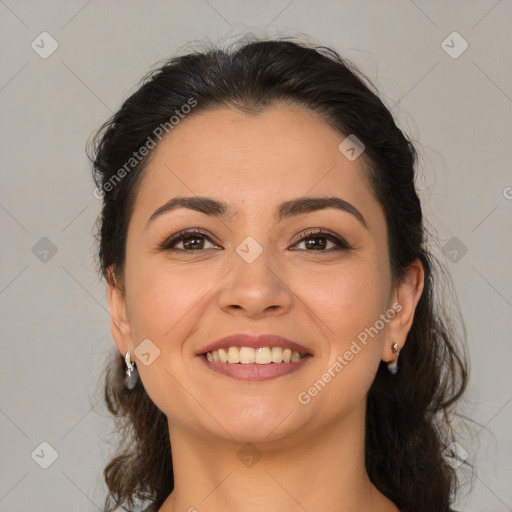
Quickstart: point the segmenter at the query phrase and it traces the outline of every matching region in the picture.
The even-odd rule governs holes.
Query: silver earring
[[[125,387],[129,390],[132,390],[135,386],[138,380],[138,372],[134,362],[131,361],[130,355],[130,351],[127,351],[124,358],[126,367],[124,382]]]
[[[125,355],[126,372],[127,377],[130,378],[132,373],[134,370],[134,364],[131,360],[130,353],[128,350]]]
[[[400,350],[399,351],[398,344],[393,342],[392,349],[396,356],[395,360],[387,364],[388,369],[393,375],[397,373],[398,365],[398,358]]]

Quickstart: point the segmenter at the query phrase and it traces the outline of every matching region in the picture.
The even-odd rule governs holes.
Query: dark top
[[[463,512],[461,511],[457,511],[453,509],[449,509],[449,510],[445,512]],[[402,512],[408,512],[406,511],[399,511]]]

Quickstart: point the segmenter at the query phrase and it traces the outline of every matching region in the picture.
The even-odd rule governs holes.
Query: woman
[[[149,499],[149,511],[313,511],[447,512],[454,500],[457,484],[453,461],[445,454],[454,439],[450,423],[451,408],[465,390],[468,372],[464,349],[437,303],[434,286],[434,259],[427,250],[421,207],[414,187],[416,151],[361,74],[333,50],[285,40],[243,42],[231,50],[214,49],[173,58],[151,74],[95,136],[93,162],[97,191],[103,198],[99,236],[99,263],[107,284],[113,338],[120,354],[106,372],[105,399],[124,437],[122,447],[103,472],[109,489],[105,510],[136,508]]]

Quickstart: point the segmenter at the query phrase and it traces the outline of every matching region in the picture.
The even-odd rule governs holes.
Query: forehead
[[[187,118],[171,132],[157,148],[155,158],[159,156],[169,157],[169,151],[173,151],[173,158],[195,163],[201,163],[213,156],[219,164],[239,163],[249,165],[258,163],[250,159],[255,156],[271,159],[282,159],[280,163],[285,167],[285,159],[292,163],[305,158],[318,164],[331,161],[333,151],[338,152],[337,148],[344,136],[332,128],[316,113],[302,108],[285,105],[278,105],[255,114],[248,114],[225,108],[221,108],[198,113]],[[261,166],[261,173],[266,170]]]
[[[247,114],[225,108],[195,113],[181,121],[154,149],[145,171],[134,209],[143,211],[147,218],[154,210],[173,197],[181,195],[201,195],[218,198],[234,204],[233,210],[241,211],[250,204],[261,205],[306,195],[338,195],[348,201],[361,205],[373,198],[362,157],[351,161],[337,148],[346,136],[328,125],[317,113],[302,108],[282,105],[254,114]]]

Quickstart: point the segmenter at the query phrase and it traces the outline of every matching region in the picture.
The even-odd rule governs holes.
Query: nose
[[[276,315],[281,315],[289,312],[295,300],[295,296],[287,279],[285,270],[275,257],[273,257],[270,250],[263,250],[255,259],[245,257],[243,250],[239,248],[239,252],[234,252],[232,256],[232,269],[225,278],[218,298],[219,306],[222,310],[231,314],[235,313],[252,318],[258,318],[269,314]]]

